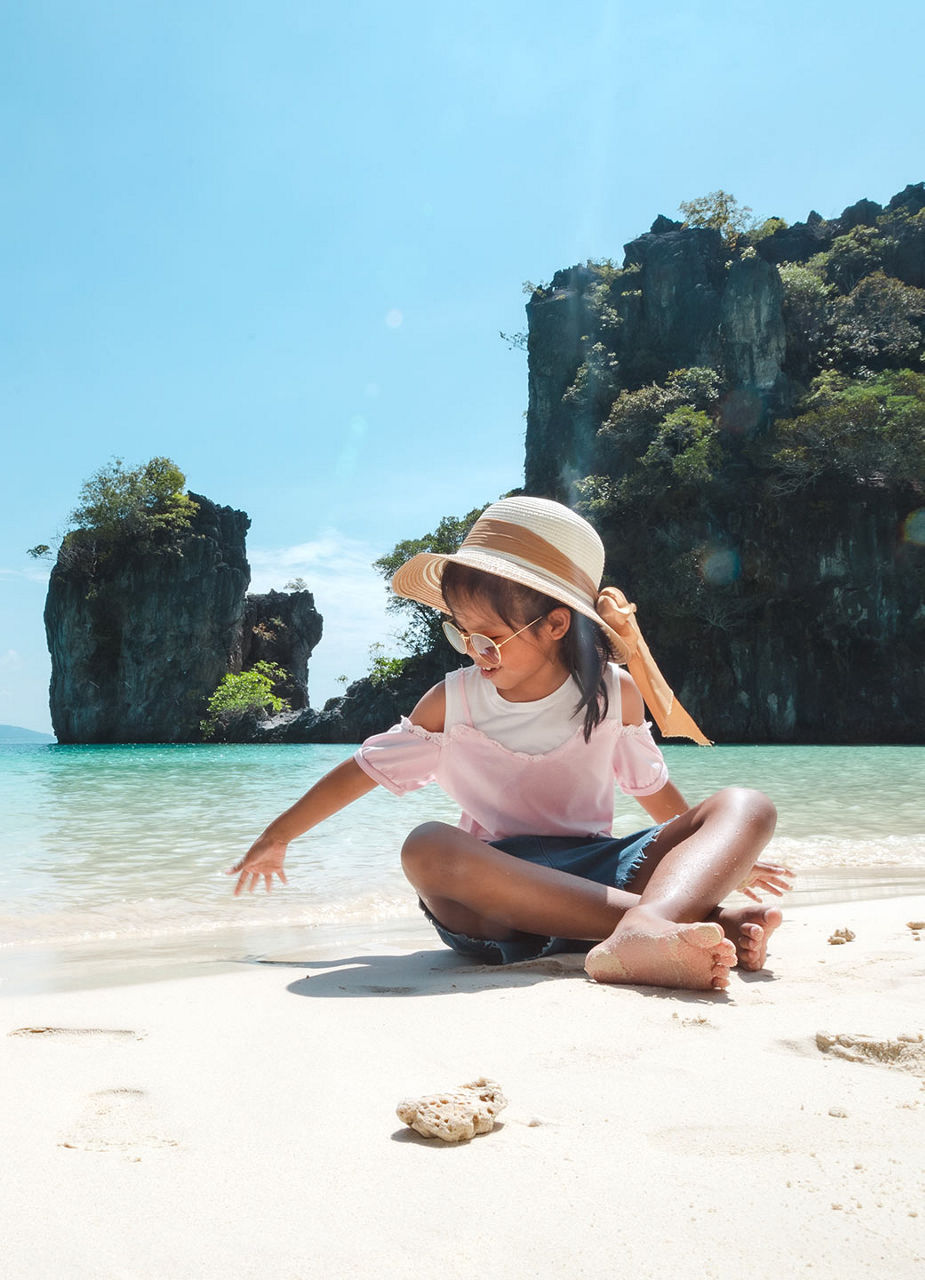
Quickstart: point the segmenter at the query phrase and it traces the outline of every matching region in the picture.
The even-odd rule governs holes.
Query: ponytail
[[[584,708],[584,736],[586,743],[593,732],[608,715],[609,697],[605,675],[608,663],[613,656],[608,638],[599,627],[583,614],[571,609],[571,626],[563,640],[563,657],[582,695],[576,709],[576,715]]]

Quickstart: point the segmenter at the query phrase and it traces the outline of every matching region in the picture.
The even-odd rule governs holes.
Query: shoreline
[[[921,1152],[925,1138],[925,1043],[921,997],[925,942],[906,922],[925,922],[925,894],[790,905],[767,972],[734,975],[727,994],[597,985],[586,980],[576,955],[498,969],[467,964],[435,939],[402,948],[381,935],[316,956],[303,947],[223,973],[55,993],[11,995],[0,1001],[0,1063],[7,1100],[0,1122],[9,1185],[4,1191],[4,1274],[13,1280],[58,1272],[66,1256],[69,1276],[262,1280],[277,1277],[467,1278],[477,1271],[491,1280],[550,1274],[552,1259],[581,1275],[607,1270],[648,1279],[670,1271],[720,1280],[775,1280],[782,1275],[910,1277],[920,1275],[925,1249]],[[498,1081],[509,1103],[494,1131],[454,1147],[419,1138],[395,1118],[399,1099],[460,1084],[483,1075]],[[852,942],[833,946],[827,939],[843,927],[856,934]]]
[[[100,939],[34,941],[0,947],[0,997],[95,989],[233,972],[241,966],[303,953],[314,961],[347,948],[362,948],[372,941],[391,949],[443,947],[410,898],[408,913],[401,916],[304,925],[251,918],[206,930]],[[834,904],[925,894],[925,866],[810,867],[797,872],[796,887],[781,899],[765,896],[765,905],[780,904],[784,912],[804,906]]]

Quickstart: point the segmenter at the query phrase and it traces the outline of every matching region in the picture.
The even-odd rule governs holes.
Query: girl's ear
[[[571,625],[571,610],[565,606],[553,608],[546,616],[546,621],[549,628],[549,634],[552,639],[559,640],[563,638],[569,630]]]

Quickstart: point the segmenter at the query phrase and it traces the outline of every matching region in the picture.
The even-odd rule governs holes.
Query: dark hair
[[[444,566],[441,585],[447,605],[461,597],[481,599],[508,625],[515,629],[546,615],[555,608],[568,608],[571,616],[570,628],[562,640],[562,659],[582,693],[574,714],[584,711],[584,737],[587,742],[593,731],[607,715],[609,703],[605,674],[607,664],[614,656],[607,635],[591,619],[551,596],[505,578],[469,567],[449,560]]]

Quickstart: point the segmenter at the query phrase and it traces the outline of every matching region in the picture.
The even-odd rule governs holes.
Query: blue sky
[[[205,0],[8,0],[0,5],[0,279],[0,409],[4,460],[0,509],[0,722],[47,730],[48,661],[41,618],[48,572],[24,552],[63,531],[83,480],[116,455],[133,464],[164,453],[181,465],[193,490],[248,512],[254,590],[303,575],[327,624],[309,671],[313,705],[338,692],[337,674],[362,675],[374,640],[392,646],[382,583],[368,566],[379,553],[522,482],[526,360],[498,337],[525,328],[523,285],[585,258],[622,258],[622,245],[682,201],[722,187],[763,216],[833,215],[862,196],[882,201],[925,174],[920,60],[925,24],[919,0],[758,4],[666,0],[651,14],[643,6],[588,0],[577,8],[542,0],[466,4]]]

